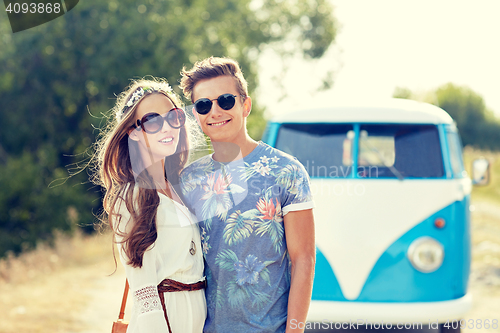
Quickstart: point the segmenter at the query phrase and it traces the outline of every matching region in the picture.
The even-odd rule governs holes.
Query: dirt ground
[[[469,284],[469,289],[473,296],[473,305],[471,310],[465,318],[468,324],[472,324],[472,319],[475,324],[472,329],[467,328],[462,332],[500,332],[500,206],[484,201],[479,202],[473,202],[471,209],[472,211],[472,261],[471,274]],[[497,330],[490,327],[489,329],[484,328],[485,319],[489,319],[490,323],[493,319],[497,320],[498,326]],[[482,328],[477,327],[477,323],[483,323]]]
[[[79,320],[82,322],[82,329],[78,333],[109,333],[111,330],[112,322],[117,319],[121,303],[125,281],[125,276],[123,268],[121,266],[118,271],[111,276],[105,276],[95,280],[93,286],[87,291],[89,296],[87,306],[85,310],[81,312]],[[130,313],[130,308],[131,300],[129,299],[125,313],[125,319],[128,320]]]

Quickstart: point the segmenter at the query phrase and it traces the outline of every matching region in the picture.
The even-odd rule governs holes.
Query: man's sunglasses
[[[149,134],[153,134],[159,132],[162,128],[165,120],[171,128],[177,129],[181,127],[185,124],[186,117],[184,111],[178,108],[174,108],[169,111],[165,114],[161,115],[157,113],[149,113],[145,115],[132,126],[137,129],[142,128],[145,132]]]
[[[223,94],[216,98],[211,100],[207,98],[201,98],[197,100],[194,104],[195,110],[200,114],[204,115],[209,113],[212,107],[212,101],[217,100],[218,105],[224,110],[229,110],[233,108],[235,104],[236,98],[237,96],[227,93],[228,94]],[[239,96],[246,97],[245,95],[241,95]]]

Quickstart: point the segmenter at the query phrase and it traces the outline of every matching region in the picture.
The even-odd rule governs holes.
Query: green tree
[[[451,83],[447,83],[437,88],[436,90],[422,94],[417,94],[406,88],[396,87],[392,97],[418,100],[432,103],[447,111],[456,122],[464,145],[472,145],[482,148],[500,150],[500,121],[494,115],[492,111],[486,108],[483,98],[478,94],[468,87],[460,86]]]
[[[47,184],[58,179],[64,179],[67,166],[77,161],[85,161],[98,132],[114,102],[114,96],[120,93],[131,79],[152,75],[166,78],[178,92],[179,71],[184,66],[190,68],[195,61],[210,56],[229,56],[239,61],[249,82],[250,94],[255,91],[258,73],[256,63],[259,53],[268,46],[283,54],[290,51],[302,53],[307,59],[321,57],[335,38],[335,21],[328,0],[272,0],[263,2],[246,0],[121,0],[104,1],[90,0],[80,2],[75,8],[63,16],[39,27],[12,34],[6,21],[0,22],[0,112],[3,122],[0,139],[0,185],[4,190],[0,199],[0,233],[6,238],[15,235],[7,247],[17,251],[23,246],[33,246],[37,238],[50,239],[50,232],[41,233],[32,227],[37,225],[44,230],[67,229],[68,212],[76,212],[80,222],[90,224],[94,218],[89,214],[98,212],[100,205],[100,188],[91,188],[86,172],[82,172],[61,185],[49,188]],[[248,123],[250,136],[259,139],[264,127],[264,110],[256,101]]]
[[[412,94],[411,90],[405,87],[396,87],[393,93],[393,97],[395,98],[406,99],[412,99]]]

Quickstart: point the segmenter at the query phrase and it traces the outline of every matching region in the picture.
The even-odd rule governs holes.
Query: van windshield
[[[444,176],[444,171],[438,130],[435,125],[393,124],[367,124],[359,126],[358,150],[355,155],[353,151],[355,139],[355,133],[353,125],[341,124],[283,124],[280,128],[276,143],[277,148],[296,157],[305,167],[311,177],[342,178],[352,177],[353,158],[357,157],[357,177],[364,178],[440,178]]]

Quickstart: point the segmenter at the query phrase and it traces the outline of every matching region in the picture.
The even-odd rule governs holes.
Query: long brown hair
[[[136,141],[129,140],[128,132],[134,123],[136,109],[138,105],[148,94],[144,95],[138,102],[130,103],[130,99],[134,100],[133,93],[141,87],[153,94],[164,94],[177,107],[181,107],[181,102],[164,79],[153,78],[149,80],[144,79],[133,81],[129,87],[119,95],[106,128],[101,131],[100,138],[96,144],[96,172],[93,179],[94,183],[101,185],[106,191],[103,202],[104,209],[108,216],[108,222],[114,233],[122,237],[121,243],[128,260],[128,264],[134,267],[142,267],[143,254],[157,240],[156,214],[160,199],[152,178],[146,169],[139,174],[134,174],[130,158],[141,155],[132,153],[139,149]],[[165,159],[169,182],[173,178],[178,180],[180,172],[188,160],[189,154],[189,142],[188,138],[190,122],[186,121],[185,125],[180,129],[179,142],[175,153]],[[132,218],[126,228],[119,228],[122,218],[118,211],[118,206],[124,202]]]

